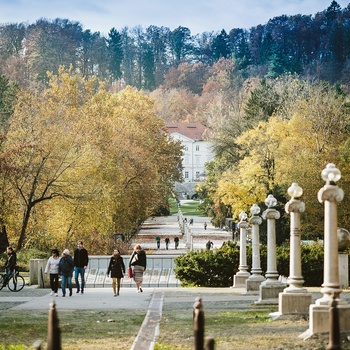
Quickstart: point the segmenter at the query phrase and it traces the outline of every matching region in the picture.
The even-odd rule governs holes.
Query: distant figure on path
[[[160,247],[160,243],[161,239],[158,235],[156,238],[157,245],[157,249],[161,248]]]
[[[179,244],[179,238],[176,236],[174,239],[175,245],[175,249],[177,249]]]
[[[205,231],[207,228],[207,224],[208,223],[204,222],[204,227]]]
[[[191,218],[189,224],[192,225],[193,225],[194,220],[192,219],[194,218]]]
[[[169,245],[170,241],[171,240],[167,237],[166,239],[165,237],[166,250],[168,250]]]
[[[213,241],[212,243],[209,239],[208,242],[206,244],[206,249],[209,250],[212,248],[213,248]]]

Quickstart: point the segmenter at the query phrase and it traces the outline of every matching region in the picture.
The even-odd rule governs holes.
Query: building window
[[[187,171],[185,171],[185,179],[188,179],[189,177],[189,172]]]
[[[198,171],[196,171],[196,179],[198,179],[200,175],[200,172]]]
[[[196,165],[200,165],[200,156],[195,156],[195,163]]]
[[[189,158],[190,157],[186,156],[184,158],[184,165],[189,165]]]
[[[196,151],[199,151],[199,146],[200,145],[196,144]]]
[[[185,151],[188,151],[188,145],[185,145]]]

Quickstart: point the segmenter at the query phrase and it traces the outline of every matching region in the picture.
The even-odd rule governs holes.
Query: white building
[[[199,123],[164,123],[170,135],[176,140],[180,140],[184,146],[183,161],[182,160],[183,166],[182,171],[184,182],[193,184],[192,188],[193,190],[195,184],[204,180],[205,178],[205,163],[212,160],[214,158],[214,154],[212,150],[212,144],[209,140],[209,129]]]

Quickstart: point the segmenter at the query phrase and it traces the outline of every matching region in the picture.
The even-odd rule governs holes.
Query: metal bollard
[[[202,300],[200,297],[197,297],[195,302],[193,306],[193,310],[194,332],[194,340],[195,350],[204,350],[204,313],[203,309]]]
[[[340,334],[339,315],[339,311],[337,307],[337,301],[335,300],[335,296],[333,293],[332,297],[333,297],[329,311],[329,319],[330,325],[329,338],[329,342],[326,348],[326,350],[339,350],[341,349],[340,342]]]
[[[54,299],[50,304],[49,316],[48,321],[48,329],[47,350],[61,350],[61,337],[59,325],[59,321],[55,304]]]

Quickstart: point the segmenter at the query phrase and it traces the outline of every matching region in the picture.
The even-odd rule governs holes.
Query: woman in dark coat
[[[133,270],[134,280],[136,284],[137,289],[137,293],[142,292],[144,291],[142,289],[143,275],[146,268],[146,254],[144,250],[143,251],[140,245],[136,245],[132,254],[129,261],[129,267],[133,266]]]
[[[111,273],[113,292],[114,290],[114,297],[119,296],[121,281],[125,273],[125,265],[118,249],[114,249],[113,255],[111,256],[109,264],[107,271],[107,275]]]

